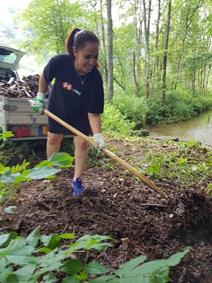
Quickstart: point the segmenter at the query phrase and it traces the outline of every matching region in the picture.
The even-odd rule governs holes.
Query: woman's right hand
[[[36,112],[38,112],[42,114],[44,110],[45,106],[44,95],[46,94],[39,92],[37,93],[37,97],[31,100],[30,101],[32,110]]]

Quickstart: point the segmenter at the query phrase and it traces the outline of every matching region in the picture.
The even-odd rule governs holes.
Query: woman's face
[[[85,46],[82,48],[78,49],[74,49],[75,63],[75,68],[77,72],[81,75],[85,75],[89,73],[93,70],[94,67],[98,65],[98,59],[99,45],[96,43],[91,42],[87,42]]]

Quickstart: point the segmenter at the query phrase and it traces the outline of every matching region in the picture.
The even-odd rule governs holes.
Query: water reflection
[[[212,146],[212,111],[211,111],[204,113],[197,117],[191,119],[191,120],[179,122],[174,124],[164,125],[160,125],[148,128],[150,132],[150,136],[161,138],[168,138],[166,137],[178,138],[181,140],[187,140],[191,139],[199,141],[203,144],[210,145]]]

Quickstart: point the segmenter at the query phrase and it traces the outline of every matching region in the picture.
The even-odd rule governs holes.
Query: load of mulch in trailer
[[[24,76],[21,81],[17,81],[13,78],[7,82],[5,81],[1,81],[0,84],[0,95],[8,97],[25,98],[31,98],[35,97],[38,91],[38,85],[39,75],[34,75]]]
[[[211,269],[212,259],[212,198],[193,189],[182,192],[177,191],[170,180],[159,184],[169,195],[169,199],[165,200],[132,177],[117,170],[109,171],[91,167],[84,178],[86,189],[85,195],[79,198],[72,197],[70,190],[70,171],[62,171],[54,181],[33,181],[23,185],[18,193],[16,200],[11,201],[6,205],[17,206],[14,214],[1,213],[0,227],[1,231],[7,231],[14,230],[23,235],[27,235],[38,226],[42,234],[70,232],[74,231],[77,235],[94,234],[109,235],[113,237],[113,248],[99,253],[92,253],[91,257],[101,261],[109,267],[114,268],[127,260],[143,254],[147,255],[150,260],[155,259],[166,258],[176,252],[181,251],[190,245],[191,250],[181,263],[172,271],[171,276],[174,283],[207,283],[212,282],[212,273]]]

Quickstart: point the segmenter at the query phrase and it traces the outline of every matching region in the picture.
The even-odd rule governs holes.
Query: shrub
[[[106,104],[105,106],[105,110],[103,115],[102,124],[103,131],[109,133],[113,133],[125,135],[130,135],[135,125],[134,122],[131,122],[126,119],[126,118],[114,105],[110,104]]]
[[[134,95],[124,95],[118,94],[114,96],[113,100],[113,104],[119,109],[122,114],[126,116],[126,118],[137,123],[141,123],[142,119],[142,117],[146,114],[147,110],[147,106],[144,100],[144,97],[137,97]]]
[[[201,113],[212,108],[212,99],[210,96],[206,96],[194,95],[185,90],[181,90],[179,91],[171,92],[167,94],[166,104],[161,103],[161,97],[151,97],[148,102],[147,123],[150,124],[155,124],[163,122],[166,123],[171,123],[179,121],[188,119]]]

